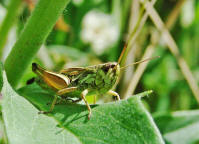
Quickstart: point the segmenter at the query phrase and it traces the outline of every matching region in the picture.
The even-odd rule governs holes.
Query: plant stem
[[[28,66],[31,62],[37,52],[46,39],[60,15],[66,6],[68,4],[69,0],[39,0],[39,1],[34,10],[32,14],[28,20],[23,31],[20,36],[6,60],[5,63],[5,69],[7,74],[8,80],[13,87],[16,87]]]
[[[131,48],[132,44],[132,43],[137,37],[136,33],[138,28],[139,28],[141,21],[143,17],[144,9],[144,7],[143,7],[141,8],[140,9],[139,16],[138,21],[137,21],[135,26],[130,34],[129,39],[127,43],[127,47],[125,52],[123,56],[123,58],[120,65],[123,66],[125,65],[126,59],[129,52]]]
[[[152,21],[156,27],[162,34],[163,39],[164,39],[167,46],[172,54],[176,59],[180,69],[190,88],[198,103],[199,103],[199,88],[197,82],[192,73],[188,65],[184,59],[181,55],[178,47],[174,39],[165,25],[157,12],[148,0],[147,1],[145,5],[141,0],[140,1],[145,7],[145,8],[149,15]]]
[[[117,23],[119,27],[120,32],[122,28],[122,16],[121,1],[119,0],[115,0],[113,1],[112,2],[112,14],[114,17],[116,21],[117,19]]]
[[[14,22],[17,18],[19,9],[21,5],[22,0],[11,0],[7,9],[7,13],[0,27],[0,58],[1,58],[3,54],[3,50],[6,43],[9,32],[14,23]]]

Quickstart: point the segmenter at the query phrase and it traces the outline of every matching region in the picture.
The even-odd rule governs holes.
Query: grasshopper
[[[76,102],[82,100],[84,101],[87,107],[89,113],[88,114],[88,119],[90,119],[92,114],[92,112],[90,106],[87,101],[85,97],[88,95],[96,94],[97,95],[101,95],[108,94],[114,96],[120,101],[120,97],[118,93],[112,90],[118,79],[120,72],[121,69],[119,63],[123,54],[121,54],[119,59],[118,62],[110,62],[102,64],[92,66],[84,67],[77,67],[69,68],[65,69],[58,73],[46,70],[35,63],[32,63],[32,71],[39,76],[39,77],[45,84],[56,92],[56,94],[52,103],[49,111],[40,111],[40,113],[44,113],[43,114],[52,112],[57,101],[58,96],[69,98],[68,97],[72,98],[71,97],[70,93],[76,92],[75,98],[79,98]],[[132,63],[135,64],[140,63],[154,58],[150,58],[138,62]],[[128,66],[123,67],[124,68]]]

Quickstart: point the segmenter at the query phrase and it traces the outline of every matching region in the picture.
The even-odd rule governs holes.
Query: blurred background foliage
[[[129,42],[131,31],[136,31],[141,24],[140,20],[145,12],[142,5],[136,0],[71,0],[71,1],[60,17],[52,31],[38,53],[34,60],[44,67],[55,71],[59,71],[64,68],[75,66],[85,66],[103,63],[110,61],[117,61],[125,44]],[[190,87],[180,69],[176,58],[169,50],[160,34],[154,38],[154,33],[158,30],[149,17],[131,46],[131,50],[128,51],[128,56],[125,56],[126,64],[141,60],[148,46],[155,41],[153,56],[160,56],[160,58],[150,61],[141,77],[138,81],[134,93],[138,93],[147,90],[152,90],[155,92],[149,97],[144,98],[145,103],[150,112],[154,113],[158,112],[168,112],[180,110],[198,109],[198,104]],[[199,83],[199,27],[199,0],[158,0],[154,7],[171,33],[179,49],[180,53],[187,63],[197,84]],[[23,0],[20,4],[15,18],[13,18],[12,25],[8,30],[9,32],[6,38],[6,43],[2,45],[3,53],[1,57],[3,62],[22,31],[25,24],[36,4],[38,0]],[[122,98],[125,98],[125,92],[130,83],[135,71],[138,65],[127,68],[121,77],[119,84],[116,88]],[[10,0],[0,0],[0,24],[2,24],[7,11]],[[20,83],[20,87],[26,85],[26,81],[35,76],[32,72],[30,66]],[[99,97],[97,103],[113,100],[111,99],[103,98]],[[93,98],[89,98],[91,103]]]
[[[112,61],[117,61],[125,43],[128,43],[129,35],[133,29],[135,32],[140,23],[139,19],[143,16],[143,6],[134,0],[126,0],[125,2],[117,0],[72,0],[57,22],[53,30],[48,37],[45,43],[41,48],[34,61],[38,62],[44,67],[56,71],[73,66],[87,66]],[[161,58],[151,61],[148,65],[144,73],[136,86],[135,93],[151,89],[155,92],[149,98],[145,98],[147,106],[151,112],[168,111],[187,109],[195,109],[199,107],[193,95],[191,90],[179,68],[175,58],[167,48],[162,38],[159,39],[153,54],[154,56],[158,55]],[[198,84],[199,78],[199,67],[198,69],[199,59],[198,41],[199,29],[198,25],[199,19],[199,1],[189,0],[181,0],[181,5],[178,6],[180,2],[175,0],[158,0],[155,5],[155,8],[164,22],[169,20],[173,21],[171,33],[179,47],[180,52],[193,73],[195,79]],[[36,0],[23,0],[19,6],[19,9],[11,27],[4,46],[2,60],[4,60],[23,29],[26,22],[37,2]],[[156,29],[149,17],[142,29],[128,52],[128,56],[123,59],[127,59],[126,63],[131,63],[140,60],[151,40],[152,34]],[[123,98],[125,89],[130,82],[130,78],[132,77],[137,66],[136,65],[126,69],[117,88]],[[0,22],[2,23],[8,7],[10,0],[0,0]],[[27,80],[34,76],[30,67],[21,81],[20,86],[24,86]],[[175,10],[178,11],[176,18],[172,19],[169,15]]]

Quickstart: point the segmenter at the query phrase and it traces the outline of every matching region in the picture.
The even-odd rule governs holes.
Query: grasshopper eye
[[[111,68],[113,68],[111,69],[116,68],[117,64],[118,63],[111,63],[107,66],[109,70]]]
[[[110,68],[112,69],[116,67],[117,63],[106,63],[103,68],[104,71],[107,72],[108,72]]]
[[[110,68],[113,68],[118,64],[114,63],[112,64],[111,64]]]

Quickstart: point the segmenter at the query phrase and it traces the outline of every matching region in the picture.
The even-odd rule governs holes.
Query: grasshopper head
[[[107,72],[111,69],[113,70],[111,71],[117,75],[119,75],[120,71],[120,65],[116,62],[109,62],[107,63],[106,63],[102,65],[102,69],[106,72]]]
[[[105,63],[98,66],[98,69],[96,78],[95,82],[97,85],[97,89],[99,93],[105,93],[114,87],[117,83],[118,77],[119,77],[120,67],[118,63],[114,62],[107,62],[109,63]]]

